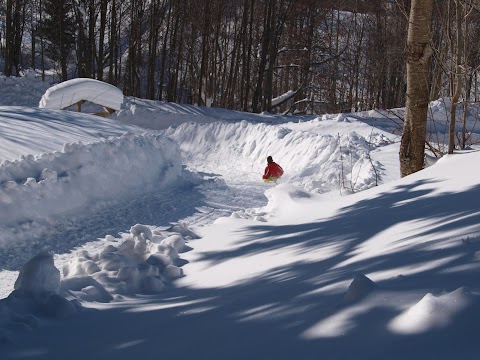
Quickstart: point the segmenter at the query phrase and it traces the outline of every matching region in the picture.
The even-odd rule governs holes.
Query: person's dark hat
[[[274,162],[273,161],[273,160],[272,156],[268,156],[267,158],[267,162],[270,163]]]

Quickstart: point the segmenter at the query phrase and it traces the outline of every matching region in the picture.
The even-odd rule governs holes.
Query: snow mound
[[[468,292],[463,286],[454,291],[437,297],[428,292],[420,301],[404,311],[390,322],[388,327],[392,332],[402,334],[417,334],[426,332],[435,329],[447,327],[458,313],[467,307],[470,302],[470,297]]]
[[[376,284],[366,276],[362,274],[355,275],[353,280],[344,296],[345,303],[353,303],[359,301],[365,297],[375,289]]]
[[[167,229],[167,231],[174,232],[179,234],[184,237],[192,239],[197,239],[200,237],[194,232],[193,232],[185,222],[180,222],[178,223],[173,225]]]
[[[44,252],[37,255],[30,260],[22,267],[13,289],[25,291],[32,293],[52,292],[57,293],[60,283],[60,271],[54,266],[53,255]]]
[[[178,235],[172,235],[166,238],[167,239],[162,240],[162,244],[169,246],[170,246],[176,250],[177,252],[181,252],[185,247],[185,241],[182,236]]]
[[[78,252],[78,256],[63,267],[63,278],[61,282],[61,288],[63,292],[83,301],[109,302],[122,296],[138,294],[154,294],[164,291],[167,282],[183,276],[183,271],[178,265],[178,253],[184,250],[186,241],[181,235],[171,233],[167,231],[154,231],[146,225],[138,224],[131,227],[129,236],[114,244],[106,244],[98,254],[89,254],[85,249]]]
[[[337,122],[350,122],[349,118],[349,114],[341,113],[339,114],[338,115],[336,119]]]
[[[11,342],[13,332],[24,331],[30,330],[39,326],[42,318],[57,319],[61,320],[74,315],[79,312],[82,308],[81,304],[75,299],[69,300],[58,293],[60,282],[60,272],[54,265],[53,256],[48,253],[42,252],[32,258],[23,266],[15,283],[15,289],[7,298],[0,301],[0,344]]]
[[[120,110],[123,100],[123,94],[121,90],[114,86],[98,80],[87,78],[78,78],[66,81],[49,88],[42,97],[39,104],[39,108],[56,109],[64,109],[81,101],[84,100],[109,108],[115,110]]]

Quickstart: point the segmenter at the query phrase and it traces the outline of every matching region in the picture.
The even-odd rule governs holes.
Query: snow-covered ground
[[[480,348],[476,341],[480,323],[480,245],[478,152],[473,148],[441,159],[434,166],[399,180],[398,158],[399,122],[403,110],[296,117],[246,113],[126,98],[119,113],[109,118],[38,108],[39,99],[50,85],[29,74],[19,79],[0,78],[3,90],[0,97],[0,359],[120,359],[170,357],[180,359],[407,359],[477,359]],[[265,184],[260,180],[269,154],[282,166],[286,174],[279,184]],[[447,103],[438,100],[430,108],[437,127],[444,126]],[[468,124],[476,125],[477,116],[471,110]]]

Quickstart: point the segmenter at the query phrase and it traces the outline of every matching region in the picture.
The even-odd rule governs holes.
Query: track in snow
[[[144,194],[132,200],[118,202],[112,205],[78,216],[55,220],[55,225],[51,233],[28,242],[18,243],[0,249],[0,263],[3,270],[18,271],[26,261],[41,251],[45,251],[57,254],[67,254],[79,247],[109,235],[116,236],[120,233],[128,231],[130,227],[138,223],[166,229],[173,223],[184,222],[192,229],[210,224],[219,217],[229,216],[232,212],[249,208],[254,208],[266,205],[267,200],[264,194],[265,185],[261,183],[226,184],[222,181],[213,181],[209,179],[196,186],[190,185],[183,185]]]

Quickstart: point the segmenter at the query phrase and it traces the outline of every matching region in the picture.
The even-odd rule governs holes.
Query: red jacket
[[[279,178],[280,177],[285,173],[281,167],[281,166],[274,162],[270,163],[269,163],[265,169],[265,172],[263,176],[263,179],[267,179],[271,177]]]

